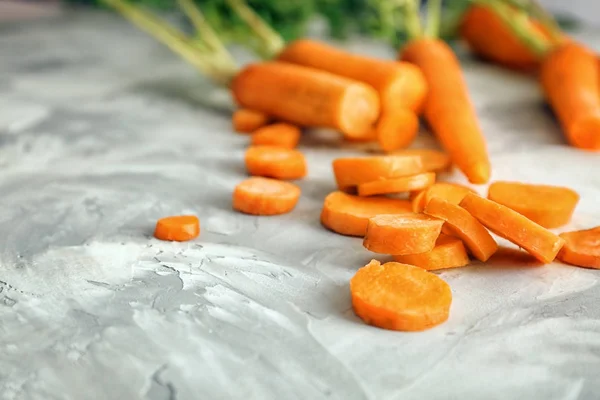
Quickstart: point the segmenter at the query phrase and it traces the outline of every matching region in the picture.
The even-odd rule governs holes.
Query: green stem
[[[429,0],[427,4],[427,18],[425,32],[425,36],[432,38],[436,38],[439,36],[439,32],[441,21],[442,0]]]
[[[209,24],[200,10],[192,0],[177,0],[180,7],[187,16],[198,33],[200,37],[200,41],[204,43],[210,49],[221,54],[225,57],[228,56],[227,51],[216,33]]]
[[[530,0],[533,14],[546,29],[554,43],[560,43],[564,38],[562,32],[562,30],[552,15],[546,10],[545,10],[537,0]]]
[[[420,19],[419,10],[420,0],[404,0],[404,11],[405,21],[407,33],[410,39],[415,39],[423,36],[423,32]]]

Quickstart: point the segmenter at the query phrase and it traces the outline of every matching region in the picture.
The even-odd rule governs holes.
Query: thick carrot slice
[[[329,194],[325,199],[321,215],[321,223],[326,227],[335,232],[345,235],[362,237],[365,235],[369,219],[380,214],[394,214],[409,213],[411,205],[408,201],[381,197],[359,197],[337,191]]]
[[[355,314],[368,324],[386,329],[402,331],[422,331],[442,323],[448,319],[452,296],[449,285],[436,275],[414,266],[392,262],[381,265],[378,261],[374,260],[367,265],[359,269],[350,282],[350,289],[353,307]]]
[[[198,217],[191,215],[183,215],[181,216],[173,216],[162,218],[157,221],[154,233],[154,237],[160,240],[169,241],[187,241],[195,238],[199,235],[200,229],[200,223]]]
[[[497,203],[474,194],[467,194],[459,205],[465,209],[491,231],[524,249],[541,261],[545,263],[549,263],[553,261],[564,243],[564,240],[546,229],[509,208]]]
[[[297,203],[301,193],[300,188],[292,183],[261,177],[251,177],[236,186],[233,193],[233,208],[243,213],[255,215],[275,215],[287,213],[293,210]]]
[[[260,128],[266,125],[269,121],[269,117],[265,114],[261,112],[253,110],[247,109],[242,108],[235,111],[232,116],[232,120],[233,126],[235,131],[241,133],[251,133]]]
[[[307,171],[305,159],[302,153],[298,151],[271,146],[252,146],[247,149],[245,156],[245,161],[247,169],[250,175],[270,177],[272,178],[289,180],[302,178],[306,175]]]
[[[429,149],[404,149],[391,153],[394,155],[404,155],[406,156],[415,155],[420,157],[422,162],[424,171],[433,172],[443,171],[448,169],[451,165],[451,159],[447,154],[437,150]]]
[[[369,196],[381,194],[399,193],[413,191],[421,190],[432,185],[435,181],[435,173],[431,172],[424,173],[400,178],[396,178],[385,180],[379,180],[365,183],[358,185],[358,192],[359,196]]]
[[[396,109],[391,112],[383,113],[377,122],[375,129],[378,143],[383,151],[387,153],[403,148],[407,147],[413,142],[417,135],[419,130],[419,120],[417,114],[413,111],[406,109]]]
[[[515,182],[498,181],[489,186],[488,198],[493,201],[508,207],[521,214],[540,225],[546,228],[554,228],[562,226],[569,222],[576,206],[579,200],[579,195],[574,191],[568,188],[556,186],[542,185],[537,185]]]
[[[423,253],[432,250],[439,235],[444,221],[436,218],[421,214],[409,213],[396,215],[390,214],[379,215],[372,218],[369,221],[363,242],[363,246],[372,252],[385,254],[400,255]]]
[[[301,133],[300,129],[296,126],[286,123],[278,123],[266,126],[265,126],[255,131],[252,135],[252,139],[251,143],[255,146],[260,145],[267,145],[291,149],[296,147],[300,139]]]
[[[479,260],[485,262],[497,250],[498,246],[496,242],[484,226],[466,210],[459,206],[448,202],[439,198],[432,198],[426,206],[424,212],[429,215],[444,220],[451,234],[461,239],[474,256]]]
[[[333,161],[333,168],[338,188],[342,190],[346,190],[360,184],[382,179],[388,179],[418,174],[422,172],[422,163],[420,157],[416,156],[371,156],[373,157],[350,158],[340,158]]]
[[[563,262],[577,266],[589,268],[600,269],[600,227],[596,227],[591,229],[576,231],[561,233],[560,237],[566,242],[558,255],[558,259]]]
[[[412,200],[413,208],[413,212],[422,212],[425,207],[432,198],[440,198],[452,204],[458,205],[468,193],[476,193],[473,189],[467,187],[459,184],[454,183],[440,182],[432,185],[428,188],[414,196]]]
[[[406,255],[394,255],[395,261],[406,264],[414,265],[427,270],[435,270],[458,267],[469,265],[469,258],[465,248],[461,240],[448,235],[440,234],[433,249],[428,252],[418,254]]]

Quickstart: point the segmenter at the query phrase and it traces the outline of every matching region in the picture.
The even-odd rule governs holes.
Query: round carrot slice
[[[248,214],[257,215],[274,215],[283,214],[292,211],[296,205],[300,196],[301,192],[300,188],[291,183],[262,177],[252,177],[242,182],[235,187],[233,194],[233,208],[238,211]]]
[[[305,176],[307,172],[306,162],[303,154],[299,151],[271,146],[252,146],[247,149],[245,156],[245,161],[247,169],[250,175],[269,177],[279,179],[299,179]]]
[[[232,116],[232,120],[233,126],[235,131],[239,133],[249,133],[253,132],[268,123],[269,118],[266,114],[254,110],[246,109],[239,109],[234,112]]]
[[[564,187],[545,185],[538,185],[515,182],[497,181],[490,185],[488,193],[488,198],[513,210],[521,214],[540,225],[546,228],[556,228],[567,224],[570,220],[577,204],[579,200],[579,195],[574,191],[568,188]]]
[[[415,155],[420,157],[423,165],[423,171],[436,172],[448,170],[451,165],[451,158],[445,153],[437,150],[429,149],[405,149],[391,153],[394,155],[402,155],[406,156]]]
[[[350,289],[353,307],[355,314],[368,324],[385,329],[403,331],[420,331],[428,329],[440,324],[448,319],[452,298],[451,290],[448,284],[436,275],[414,266],[393,262],[389,262],[382,265],[377,261],[373,260],[368,265],[359,269],[350,282]]]
[[[333,161],[333,168],[336,181],[340,190],[346,190],[360,184],[383,179],[388,179],[418,174],[422,172],[422,165],[420,157],[416,156],[370,156],[372,157],[349,158],[340,158]]]
[[[435,197],[440,198],[452,204],[458,205],[468,193],[475,193],[474,189],[455,183],[439,182],[432,185],[417,195],[413,199],[413,212],[422,212],[425,207],[431,199]]]
[[[465,266],[469,264],[469,258],[463,243],[461,240],[447,235],[441,234],[436,241],[435,246],[431,251],[419,254],[405,255],[394,255],[395,261],[402,263],[416,266],[428,270],[435,270]]]
[[[183,215],[181,216],[173,216],[162,218],[157,221],[154,233],[154,237],[160,240],[169,241],[187,241],[195,238],[199,235],[200,229],[200,223],[198,217],[191,215]]]
[[[432,250],[439,235],[444,222],[442,220],[421,214],[408,213],[395,215],[389,214],[379,215],[370,219],[368,224],[367,229],[363,243],[364,247],[373,252],[385,254],[400,255],[413,254],[426,252]]]
[[[379,119],[375,128],[378,142],[382,150],[388,153],[408,146],[413,142],[417,135],[419,130],[419,120],[417,114],[413,111],[406,109],[397,109],[383,114]]]
[[[301,132],[298,127],[287,123],[277,123],[271,125],[265,126],[258,129],[252,134],[251,141],[252,146],[267,145],[291,149],[295,148],[300,140]]]
[[[406,177],[374,181],[365,183],[358,185],[358,192],[359,196],[367,196],[383,194],[397,193],[420,190],[432,185],[435,181],[435,173],[429,172]]]
[[[600,227],[596,227],[591,229],[578,231],[566,232],[559,235],[565,241],[564,245],[558,255],[558,259],[562,262],[582,267],[600,269]]]

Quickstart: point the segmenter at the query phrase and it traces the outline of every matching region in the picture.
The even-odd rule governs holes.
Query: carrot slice
[[[302,153],[298,151],[271,146],[252,146],[247,149],[245,156],[245,161],[247,169],[250,175],[269,177],[279,179],[299,179],[305,176],[307,172],[305,159]]]
[[[429,215],[444,220],[451,234],[461,239],[477,259],[481,261],[485,261],[497,250],[498,246],[496,242],[484,226],[466,210],[459,206],[438,198],[432,198],[426,206],[424,212]]]
[[[200,223],[198,217],[191,215],[182,215],[180,216],[173,216],[162,218],[157,221],[154,233],[154,237],[160,240],[169,241],[187,241],[195,238],[199,235],[200,229]]]
[[[251,144],[255,146],[262,145],[269,145],[279,147],[292,149],[296,147],[300,139],[301,133],[300,129],[296,126],[286,123],[278,123],[266,126],[265,126],[255,131],[252,135]]]
[[[350,289],[353,307],[355,314],[368,324],[385,329],[403,331],[422,331],[442,323],[448,319],[452,298],[451,290],[448,284],[436,275],[414,266],[392,262],[381,265],[378,261],[374,260],[367,265],[359,269],[350,282]]]
[[[565,242],[563,247],[558,255],[558,259],[563,262],[577,266],[589,268],[600,269],[600,227],[596,227],[591,229],[567,232],[560,234],[560,236]]]
[[[417,136],[419,129],[419,120],[417,115],[414,111],[406,109],[397,109],[392,112],[387,112],[382,114],[376,124],[375,128],[377,140],[382,150],[387,153],[403,148],[408,147],[414,140]]]
[[[430,200],[437,197],[443,199],[452,204],[458,205],[468,193],[475,193],[474,190],[462,185],[454,183],[439,182],[432,185],[420,193],[415,195],[412,200],[413,204],[413,212],[422,212]]]
[[[363,246],[372,252],[379,253],[397,255],[416,254],[431,251],[434,247],[444,222],[442,220],[421,214],[409,213],[396,215],[390,214],[379,215],[369,219],[365,236],[363,242]]]
[[[432,250],[424,253],[407,255],[394,255],[395,261],[406,264],[414,265],[427,270],[435,270],[465,266],[469,264],[469,258],[462,241],[451,236],[440,234]]]
[[[258,111],[247,109],[242,108],[235,111],[232,116],[232,120],[233,126],[235,131],[241,133],[251,133],[265,125],[270,121],[268,115]]]
[[[451,165],[451,160],[448,154],[437,150],[429,149],[405,149],[403,150],[399,150],[392,153],[394,155],[403,155],[408,156],[415,155],[420,157],[423,167],[423,171],[434,172],[447,170]]]
[[[292,183],[261,177],[251,177],[236,186],[233,193],[233,208],[238,211],[248,214],[257,215],[275,215],[287,213],[293,210],[297,203],[301,193],[300,188]]]
[[[467,194],[459,205],[465,209],[491,231],[521,247],[527,251],[539,260],[545,263],[549,263],[553,261],[564,243],[563,239],[556,235],[522,215],[502,205],[474,194]]]
[[[435,181],[435,173],[429,172],[406,177],[383,180],[379,180],[365,183],[358,185],[358,192],[359,196],[368,196],[382,194],[397,193],[420,190],[432,185]]]
[[[329,194],[325,199],[321,215],[321,223],[330,230],[343,235],[356,236],[362,237],[365,235],[369,219],[380,214],[393,214],[410,213],[410,201],[380,197],[360,197],[337,191]]]
[[[515,182],[498,181],[489,186],[488,198],[493,201],[508,207],[521,214],[540,225],[546,228],[554,228],[562,226],[569,222],[576,206],[579,200],[579,195],[574,191],[564,187],[544,185],[537,185]]]
[[[346,190],[360,184],[383,179],[387,179],[413,175],[423,172],[421,160],[418,156],[370,156],[372,157],[350,158],[340,158],[333,161],[333,168],[336,181],[340,190]]]

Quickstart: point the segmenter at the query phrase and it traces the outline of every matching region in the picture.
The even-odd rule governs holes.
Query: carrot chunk
[[[440,234],[435,244],[435,246],[431,251],[419,254],[399,255],[394,256],[395,261],[406,264],[414,265],[427,270],[435,270],[465,266],[469,264],[469,258],[463,243],[461,240],[448,235]]]
[[[233,208],[243,213],[255,215],[275,215],[287,213],[293,210],[297,203],[301,193],[300,188],[294,184],[273,179],[260,177],[252,177],[242,182],[235,187],[233,194]]]
[[[589,268],[600,269],[600,227],[596,227],[591,229],[576,231],[561,233],[560,237],[566,242],[558,255],[558,259],[563,262],[577,266]]]
[[[549,263],[553,261],[564,243],[563,239],[515,211],[502,205],[474,194],[467,194],[459,205],[465,209],[491,231],[521,247],[527,251],[539,260],[545,263]]]
[[[407,147],[412,143],[417,136],[419,129],[419,120],[417,114],[413,111],[406,109],[396,109],[391,112],[387,112],[382,114],[376,124],[375,128],[377,140],[382,150],[387,153]]]
[[[232,116],[232,120],[233,126],[235,131],[241,133],[250,133],[266,125],[269,121],[269,117],[265,114],[261,112],[253,110],[247,109],[242,108],[235,111]]]
[[[385,329],[403,331],[420,331],[428,329],[440,324],[448,319],[452,298],[451,290],[448,284],[436,275],[414,266],[392,262],[381,265],[378,261],[374,260],[367,265],[359,269],[350,282],[350,289],[353,308],[356,315],[368,324]]]
[[[169,241],[187,241],[195,238],[199,235],[200,229],[200,223],[198,217],[191,215],[182,215],[180,216],[173,216],[162,218],[157,221],[154,233],[154,237],[160,240]]]
[[[252,146],[247,149],[245,156],[246,167],[250,175],[258,176],[262,176],[286,180],[299,179],[305,176],[307,172],[306,163],[305,159],[302,153],[296,150],[282,148],[271,146]]]
[[[422,212],[425,207],[432,198],[440,198],[452,204],[458,205],[468,193],[475,193],[474,190],[460,184],[441,182],[432,185],[428,188],[417,194],[412,199],[414,212]]]
[[[340,158],[333,161],[333,168],[336,181],[340,190],[347,190],[360,184],[383,179],[387,179],[413,175],[423,172],[421,160],[418,156],[370,156],[372,157],[348,158]]]
[[[437,172],[447,170],[451,165],[451,160],[448,154],[437,150],[429,149],[405,149],[403,150],[399,150],[392,153],[394,155],[400,155],[409,156],[413,155],[421,157],[423,171],[432,172]]]
[[[300,140],[301,132],[297,126],[285,123],[277,123],[275,124],[269,125],[259,128],[252,134],[251,141],[252,146],[267,145],[291,149],[295,148]]]
[[[381,194],[400,193],[404,192],[420,190],[432,185],[435,181],[435,173],[429,172],[406,177],[383,180],[379,180],[365,183],[358,185],[358,192],[359,196],[369,196]]]

